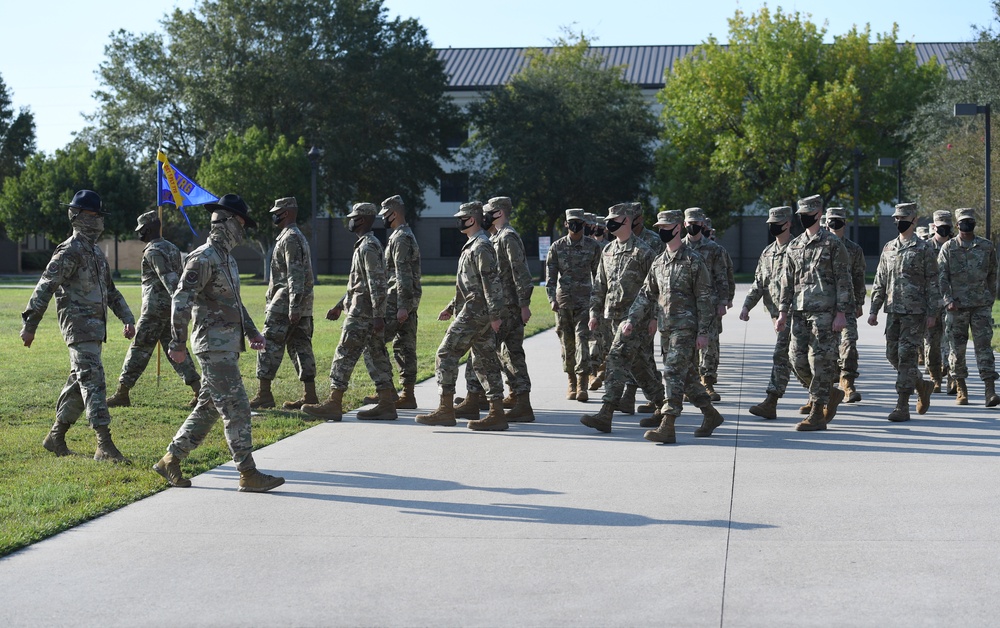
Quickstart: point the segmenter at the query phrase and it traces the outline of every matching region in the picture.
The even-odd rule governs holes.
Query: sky
[[[120,29],[138,33],[160,30],[160,20],[175,8],[187,10],[199,4],[197,0],[93,0],[85,3],[62,0],[0,0],[0,24],[5,25],[0,41],[0,75],[12,93],[15,108],[27,107],[35,115],[37,148],[48,153],[65,146],[86,124],[83,116],[97,109],[91,94],[100,87],[95,75],[111,33]],[[668,45],[701,43],[712,35],[724,42],[728,32],[727,20],[738,10],[751,14],[765,4],[761,1],[711,0],[679,2],[668,0],[463,0],[384,0],[390,16],[419,18],[435,47],[507,47],[546,46],[566,28],[583,33],[600,45]],[[995,26],[990,0],[799,0],[767,3],[771,7],[810,15],[813,22],[826,25],[828,38],[848,31],[852,26],[870,24],[873,33],[887,33],[898,23],[898,40],[920,42],[959,42],[973,39],[973,25]]]

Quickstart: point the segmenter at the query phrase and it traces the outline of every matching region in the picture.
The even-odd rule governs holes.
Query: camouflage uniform
[[[58,398],[56,409],[56,423],[73,425],[85,411],[89,425],[95,428],[110,425],[111,419],[106,400],[106,385],[102,359],[102,348],[107,339],[106,325],[108,306],[125,325],[134,325],[134,318],[127,304],[111,278],[107,260],[96,242],[99,232],[88,227],[87,218],[79,216],[74,219],[74,233],[58,246],[34,290],[22,315],[24,330],[34,335],[51,300],[55,295],[59,327],[70,354],[70,374]]]
[[[159,237],[149,242],[144,249],[141,264],[142,306],[136,332],[126,356],[118,382],[130,390],[145,370],[159,342],[165,355],[171,336],[170,320],[171,296],[176,289],[182,267],[180,251],[170,242]],[[196,386],[201,378],[194,366],[192,358],[189,354],[182,363],[178,364],[167,358],[168,362],[188,386]]]
[[[549,302],[559,307],[555,315],[558,334],[561,344],[564,371],[571,374],[586,375],[594,372],[591,363],[589,345],[591,334],[588,328],[590,299],[593,286],[593,277],[597,272],[600,264],[602,248],[596,241],[585,236],[575,243],[569,235],[559,238],[550,248],[546,260],[546,289]],[[568,219],[574,209],[567,212]]]
[[[313,305],[313,273],[310,248],[307,240],[294,222],[281,231],[272,252],[270,282],[265,298],[267,302],[263,334],[266,340],[265,349],[257,354],[257,378],[264,380],[274,380],[286,349],[301,382],[311,382],[315,380],[317,370],[312,345],[312,337],[314,328]],[[290,322],[293,317],[299,319],[294,323]]]
[[[997,255],[994,245],[987,239],[976,236],[971,242],[967,242],[957,235],[942,246],[938,258],[942,299],[945,306],[953,304],[958,308],[948,312],[951,323],[951,349],[949,360],[952,376],[959,380],[964,380],[969,376],[965,356],[970,326],[976,355],[977,367],[980,378],[991,383],[998,379],[992,347],[993,328],[992,307],[997,295]],[[961,209],[956,211],[957,221],[975,217],[972,210]]]
[[[938,386],[945,375],[951,372],[947,361],[951,348],[950,316],[946,309],[942,308],[934,326],[926,330],[924,345],[924,355],[928,373]],[[934,212],[934,223],[952,226],[952,216],[946,209]],[[948,241],[940,242],[934,231],[927,240],[934,248],[938,255],[944,243]]]
[[[404,224],[394,229],[389,237],[385,254],[387,280],[386,317],[383,339],[393,342],[393,352],[400,374],[400,384],[404,389],[411,388],[416,384],[417,372],[417,347],[418,307],[422,295],[421,274],[421,258],[418,244],[410,227]],[[396,316],[398,309],[405,309],[409,312],[407,320],[400,324]],[[365,349],[365,361],[369,369],[375,366],[372,352]]]
[[[719,336],[721,332],[722,317],[717,314],[718,306],[726,304],[732,299],[728,267],[731,266],[731,260],[727,261],[729,256],[725,249],[704,235],[696,240],[689,235],[684,238],[684,243],[703,258],[708,268],[713,292],[713,307],[716,311],[709,332],[709,345],[699,354],[699,372],[705,384],[716,384],[719,359]],[[685,219],[689,221],[705,221],[705,216],[701,208],[691,208],[685,211]]]
[[[594,373],[600,377],[594,381],[603,384],[603,376],[605,372],[606,357],[613,337],[613,330],[610,321],[600,316],[598,318],[598,328],[592,332],[590,347],[590,355]],[[600,247],[601,254],[611,242],[607,240],[599,241],[595,240]],[[593,277],[596,280],[596,270]],[[591,389],[597,389],[593,385]]]
[[[839,355],[838,364],[841,371],[841,377],[853,382],[859,375],[858,368],[858,353],[857,349],[858,331],[856,311],[864,306],[867,291],[865,280],[866,262],[864,252],[860,245],[847,238],[841,238],[848,254],[849,268],[852,288],[852,299],[846,312],[846,325],[840,336]]]

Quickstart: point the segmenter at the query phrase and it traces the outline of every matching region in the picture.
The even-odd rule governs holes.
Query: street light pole
[[[902,160],[895,158],[878,158],[877,165],[880,167],[896,167],[897,189],[897,203],[903,203],[902,190]]]
[[[311,255],[311,262],[315,283],[318,277],[317,238],[317,228],[316,224],[317,216],[317,182],[318,162],[322,152],[313,145],[307,153],[307,157],[311,163],[311,202],[312,208],[310,241]]]
[[[860,163],[864,156],[863,152],[859,149],[854,149],[853,154],[854,159],[853,178],[854,196],[853,200],[854,208],[853,234],[855,242],[860,242]]]
[[[954,106],[954,116],[973,116],[979,114],[985,114],[985,161],[985,207],[986,237],[992,241],[991,222],[991,104],[982,105],[966,103],[961,103]]]

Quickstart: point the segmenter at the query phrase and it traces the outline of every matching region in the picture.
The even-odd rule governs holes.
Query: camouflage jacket
[[[866,286],[865,282],[866,262],[864,252],[860,245],[847,238],[840,239],[845,246],[848,254],[850,272],[852,288],[852,306],[854,311],[863,306],[866,298]]]
[[[490,239],[496,250],[501,283],[503,288],[503,296],[505,304],[509,306],[525,307],[530,305],[534,282],[527,260],[522,240],[516,231],[508,225],[503,225]]]
[[[457,317],[466,319],[486,317],[492,320],[499,320],[505,305],[499,275],[496,252],[485,231],[479,231],[466,242],[461,251],[456,279],[456,297],[449,306],[457,313]]]
[[[782,245],[776,240],[768,245],[762,253],[755,271],[754,279],[745,298],[743,307],[751,311],[761,299],[770,316],[775,320],[779,314],[780,289],[788,243]]]
[[[653,305],[657,303],[664,316],[660,317],[660,331],[683,330],[696,330],[699,335],[708,335],[715,312],[708,269],[702,257],[687,245],[683,244],[675,252],[666,250],[654,260],[645,281],[627,316],[634,326],[642,324],[653,314]]]
[[[644,283],[655,255],[651,248],[636,236],[632,235],[627,241],[621,243],[616,237],[603,250],[600,265],[594,283],[590,305],[591,318],[615,320],[625,317]]]
[[[395,308],[389,315],[395,317],[395,310],[404,309],[410,312],[416,312],[422,295],[421,272],[421,258],[418,244],[409,226],[401,225],[393,230],[389,237],[385,253],[385,259],[388,283],[387,294],[387,302]]]
[[[915,236],[906,241],[898,237],[885,244],[879,260],[872,291],[871,313],[875,315],[882,307],[887,313],[902,314],[923,314],[934,317],[940,312],[941,304],[938,270],[934,247],[925,240]]]
[[[683,242],[690,248],[701,255],[707,265],[709,272],[714,302],[713,307],[727,303],[731,298],[731,290],[727,265],[728,254],[723,247],[706,237],[695,240],[686,235]],[[735,292],[734,284],[731,289],[734,296]]]
[[[153,317],[157,318],[170,316],[172,296],[177,286],[182,268],[180,250],[166,239],[158,238],[148,243],[144,249],[141,264],[141,277],[142,295],[141,318]]]
[[[108,263],[101,249],[75,230],[73,234],[58,246],[34,290],[22,315],[24,330],[34,335],[53,295],[56,299],[57,315],[62,336],[67,345],[83,342],[105,342],[107,338],[106,326],[108,306],[124,324],[134,324],[135,320],[125,300],[112,281]]]
[[[955,302],[958,308],[991,306],[996,299],[997,291],[997,254],[993,245],[988,239],[977,237],[968,245],[960,237],[956,236],[943,245],[938,256],[940,287],[944,306]]]
[[[666,249],[666,244],[661,240],[657,231],[654,231],[644,227],[642,232],[638,236],[653,250],[655,255],[661,254]]]
[[[837,236],[821,228],[813,237],[806,231],[791,240],[786,251],[784,275],[782,280],[779,311],[825,312],[841,312],[847,314],[850,310],[853,287],[849,271],[849,261],[846,247]]]
[[[184,349],[188,333],[188,325],[193,316],[192,351],[196,354],[213,351],[236,352],[245,351],[246,346],[244,338],[252,339],[260,335],[241,299],[238,267],[235,260],[227,250],[210,237],[208,242],[194,250],[187,259],[180,282],[172,298],[171,338],[170,349]]]
[[[282,230],[277,239],[271,258],[271,272],[269,286],[265,296],[267,312],[277,311],[290,316],[308,317],[313,315],[314,283],[309,244],[297,225],[293,223]]]
[[[602,246],[594,240],[585,236],[575,243],[568,235],[559,239],[550,247],[546,259],[546,291],[549,302],[574,309],[589,308],[594,276],[597,272],[600,265]]]
[[[720,244],[716,243],[722,250],[724,254],[723,259],[726,266],[726,270],[728,289],[728,297],[726,301],[727,304],[733,301],[735,297],[736,288],[735,288],[734,265],[728,251]]]
[[[346,303],[347,315],[365,318],[384,318],[386,304],[387,282],[383,247],[371,231],[358,238],[354,246],[348,284],[348,290],[342,302]]]

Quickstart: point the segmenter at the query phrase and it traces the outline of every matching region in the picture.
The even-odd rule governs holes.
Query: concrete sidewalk
[[[202,626],[513,625],[847,626],[994,625],[1000,612],[998,463],[1000,409],[983,409],[982,383],[970,380],[971,405],[960,409],[951,397],[935,394],[930,412],[900,425],[885,420],[895,401],[894,374],[885,360],[882,327],[861,330],[862,403],[843,406],[827,432],[794,432],[804,391],[793,383],[775,421],[761,421],[744,410],[764,397],[774,334],[761,307],[743,324],[732,311],[725,319],[721,410],[728,421],[709,439],[692,438],[701,416],[691,408],[678,421],[678,445],[646,443],[635,417],[615,416],[614,433],[603,436],[579,424],[578,416],[599,406],[567,401],[555,332],[542,333],[526,342],[538,420],[500,433],[476,433],[464,428],[430,428],[413,423],[414,410],[393,423],[324,423],[255,453],[260,468],[286,476],[285,486],[263,495],[236,493],[236,473],[231,463],[196,478],[192,489],[170,489],[0,560],[0,625]],[[434,381],[417,387],[422,409],[437,405]]]

